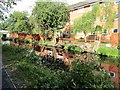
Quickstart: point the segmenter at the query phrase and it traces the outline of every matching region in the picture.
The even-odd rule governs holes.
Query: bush
[[[20,42],[19,41],[19,38],[15,38],[12,40],[16,43]]]
[[[82,53],[83,51],[83,49],[75,45],[71,46],[69,46],[68,49],[68,51],[72,53],[73,54],[77,53],[78,54]]]
[[[78,62],[73,64],[72,70],[68,72],[61,70],[53,71],[55,70],[50,70],[49,68],[38,66],[32,65],[34,64],[29,64],[25,62],[19,62],[17,65],[17,69],[19,72],[19,74],[20,78],[26,82],[28,86],[26,87],[35,88],[44,88],[42,89],[49,88],[55,88],[64,89],[81,88],[113,88],[114,86],[111,81],[110,78],[106,72],[102,71],[98,71],[99,69],[100,68],[93,63],[90,64],[82,62]]]
[[[27,44],[30,44],[30,40],[25,40],[23,41]]]
[[[73,63],[73,65],[72,69],[70,73],[71,78],[71,82],[70,82],[72,87],[77,88],[112,88],[114,87],[110,79],[110,75],[109,77],[108,74],[102,70],[100,72],[100,69],[101,67],[93,61],[92,62],[88,64],[88,62],[84,61],[86,62],[82,62],[78,61],[79,62]]]
[[[117,49],[120,49],[120,45],[119,46],[118,44]]]
[[[36,62],[40,60],[40,57],[35,56],[34,52],[33,50],[21,47],[17,47],[4,45],[3,48],[4,52],[3,54],[8,57],[6,57],[6,62],[8,59],[9,63],[8,63],[12,68],[15,67],[16,69],[17,75],[16,75],[18,79],[25,83],[26,87],[29,88],[41,88],[43,89],[48,88],[57,89],[55,88],[64,89],[81,88],[112,88],[114,87],[110,79],[110,78],[107,73],[102,70],[101,72],[100,70],[100,66],[93,61],[94,62],[88,63],[87,61],[83,62],[80,61],[72,63],[72,67],[70,71],[66,71],[62,69],[50,69],[50,66],[48,69],[46,66],[42,65],[37,65],[37,63]],[[14,70],[14,72],[13,75],[15,72]],[[57,65],[56,66],[57,68]]]

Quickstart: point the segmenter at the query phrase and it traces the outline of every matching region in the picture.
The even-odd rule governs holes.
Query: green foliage
[[[113,9],[114,5],[114,2],[110,1],[112,2],[104,2],[106,5],[106,7],[103,6],[102,8],[99,4],[95,4],[93,7],[92,11],[88,12],[84,14],[83,15],[82,17],[78,18],[74,21],[73,30],[73,32],[74,34],[78,32],[82,32],[82,31],[87,33],[93,31],[94,31],[94,21],[97,19],[103,22],[104,20],[105,22],[105,23],[104,28],[108,30],[112,29],[114,25],[113,22],[114,24],[114,20],[116,13],[117,12]],[[106,22],[104,19],[105,15],[107,17],[106,20]]]
[[[99,61],[101,62],[99,63],[105,63],[118,65],[119,63],[119,57],[114,57],[110,56],[108,57],[104,55],[102,56],[101,56]]]
[[[118,44],[117,49],[120,49],[120,45],[119,46]]]
[[[74,22],[73,28],[73,32],[74,34],[78,32],[82,32],[82,31],[86,33],[90,32],[94,30],[94,22],[96,19],[96,17],[99,13],[98,9],[99,11],[99,4],[95,4],[97,5],[94,5],[93,10],[87,13],[83,14],[83,16],[79,18],[77,18]]]
[[[97,25],[95,29],[95,31],[103,32],[102,31],[102,27],[98,25]]]
[[[5,23],[6,22],[2,22],[1,24],[0,22],[0,29],[2,30],[6,30],[7,26]]]
[[[64,26],[68,20],[69,15],[69,11],[65,4],[63,3],[57,2],[53,2],[49,1],[47,2],[36,2],[36,5],[33,10],[33,15],[35,18],[36,22],[42,31],[42,33],[44,33],[51,30],[53,31],[57,30],[59,26],[65,27]]]
[[[82,53],[83,51],[83,49],[75,45],[71,46],[69,46],[68,49],[68,51],[72,53],[73,54],[77,53],[78,54]]]
[[[25,40],[23,41],[27,44],[33,43],[32,42],[32,40],[23,39]]]
[[[113,22],[114,24],[114,21],[116,14],[117,11],[115,10],[114,9],[115,4],[114,6],[114,0],[110,1],[112,2],[106,2],[108,1],[104,2],[104,6],[102,6],[99,10],[100,14],[98,16],[100,20],[100,21],[104,22],[105,20],[104,28],[108,30],[109,32],[111,28],[112,29],[114,26]],[[105,17],[106,17],[106,18],[105,19]]]
[[[120,59],[120,45],[117,46],[118,52],[119,61]],[[120,60],[119,62],[120,64]]]
[[[19,38],[15,38],[12,40],[16,43],[19,43]]]
[[[91,16],[92,13],[90,12],[85,14],[80,18],[75,20],[74,22],[73,29],[73,33],[82,32],[82,31],[86,33],[87,33],[93,30],[94,29],[93,22],[95,20],[91,19],[92,14]]]
[[[44,89],[47,88],[58,89],[56,88],[65,89],[82,88],[114,88],[114,87],[110,79],[110,78],[107,73],[102,70],[103,71],[99,71],[100,69],[100,67],[94,60],[90,63],[86,62],[88,61],[82,62],[80,61],[72,63],[72,67],[70,71],[66,71],[58,69],[52,70],[51,71],[50,67],[48,68],[42,65],[37,65],[36,62],[39,61],[40,57],[36,56],[35,55],[33,50],[27,49],[23,47],[17,47],[5,45],[3,47],[4,53],[3,51],[4,60],[8,63],[5,65],[9,65],[9,69],[12,68],[16,68],[14,71],[17,76],[17,78],[23,82],[27,86],[25,87],[32,88],[40,88]],[[57,68],[57,65],[56,66]]]
[[[13,14],[11,14],[9,18],[6,22],[7,22],[7,29],[11,32],[25,32],[23,33],[27,32],[27,33],[31,32],[31,30],[30,26],[28,22],[29,22],[29,20],[27,16],[27,13],[25,12],[13,12]]]
[[[103,71],[99,71],[100,67],[101,66],[97,65],[93,60],[92,62],[88,64],[89,63],[85,61],[83,62],[78,61],[78,62],[73,63],[73,65],[72,69],[70,73],[71,79],[72,79],[71,82],[70,81],[72,87],[77,88],[111,88],[115,87],[113,86],[111,80],[110,82],[110,78],[107,73],[102,70]]]
[[[41,29],[38,24],[35,18],[36,17],[30,16],[29,19],[29,23],[32,30],[31,33],[34,34],[40,34],[41,33]]]
[[[118,49],[115,47],[107,48],[109,47],[102,46],[98,48],[100,49],[97,50],[98,55],[99,54],[110,56],[114,56],[117,57],[118,55]]]
[[[14,65],[16,62],[23,60],[23,59],[26,55],[28,53],[24,51],[27,51],[27,49],[23,47],[19,47],[19,48],[14,46],[4,45],[2,47],[3,55],[3,59],[7,60],[5,63]],[[4,64],[4,61],[3,62]]]
[[[92,13],[94,19],[96,19],[96,16],[97,18],[100,14],[100,8],[101,10],[100,5],[99,3],[97,4],[96,4],[93,6]]]
[[[114,2],[105,2],[106,6],[105,8],[104,6],[104,14],[105,12],[104,16],[107,16],[107,19],[105,24],[105,28],[109,30],[114,27],[114,23],[113,25],[115,14],[116,16],[116,12],[113,8],[114,6]]]

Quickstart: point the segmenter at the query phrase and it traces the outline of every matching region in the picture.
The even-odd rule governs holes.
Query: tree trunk
[[[101,41],[101,39],[102,35],[100,33],[99,41]]]
[[[85,42],[87,42],[86,32],[84,31],[85,38]]]

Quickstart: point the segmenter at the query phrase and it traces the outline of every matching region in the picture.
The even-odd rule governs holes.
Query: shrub
[[[68,49],[68,51],[72,53],[73,54],[78,53],[79,54],[83,52],[83,49],[75,45],[71,46],[69,46]]]
[[[16,43],[20,42],[19,41],[19,38],[15,38],[12,40]]]
[[[120,45],[119,46],[118,44],[117,49],[120,49]]]
[[[88,64],[88,62],[84,61],[86,62],[82,62],[78,61],[79,62],[73,63],[73,66],[71,72],[70,70],[71,81],[71,83],[70,81],[72,87],[77,88],[112,88],[114,87],[110,79],[110,75],[109,77],[108,74],[102,70],[100,72],[100,68],[101,68],[98,64],[93,61],[92,62]]]
[[[50,69],[50,66],[48,69],[46,66],[42,65],[37,65],[37,63],[35,63],[41,59],[35,55],[33,50],[22,47],[17,47],[4,45],[3,48],[4,52],[3,54],[8,57],[6,57],[6,62],[7,60],[9,61],[8,66],[9,64],[12,68],[15,67],[16,69],[16,75],[18,79],[25,83],[26,87],[29,88],[41,88],[43,89],[48,88],[57,89],[55,88],[64,89],[81,88],[114,88],[114,86],[111,81],[110,78],[107,73],[102,70],[101,72],[100,70],[100,66],[94,61],[93,61],[90,63],[87,62],[87,60],[83,62],[79,61],[78,62],[74,62],[73,61],[72,66],[70,71],[66,71],[62,69]],[[57,65],[56,66],[57,68]]]
[[[30,44],[30,40],[25,40],[23,41],[27,44]]]

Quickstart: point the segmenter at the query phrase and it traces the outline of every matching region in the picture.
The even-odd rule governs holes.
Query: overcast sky
[[[11,11],[29,11],[27,12],[31,13],[33,6],[34,5],[36,1],[39,1],[37,0],[24,0],[17,2],[17,5],[15,6],[14,7]],[[74,4],[78,2],[86,1],[84,0],[52,0],[55,1],[62,1],[68,3],[69,5]]]

